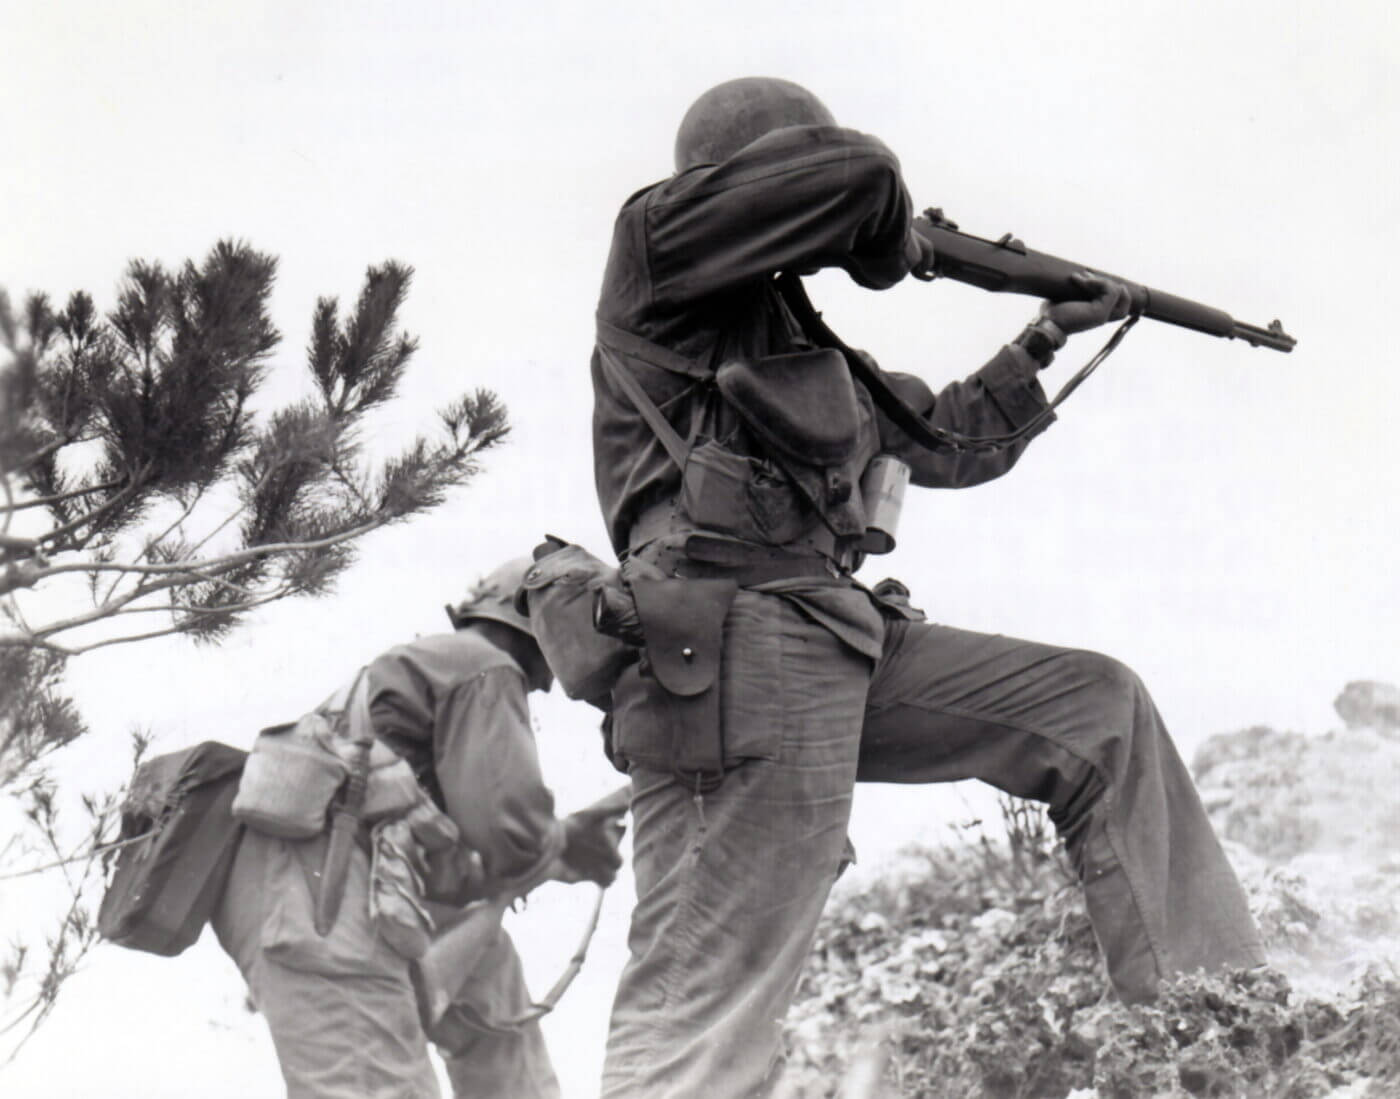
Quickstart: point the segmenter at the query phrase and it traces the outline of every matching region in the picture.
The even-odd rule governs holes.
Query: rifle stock
[[[427,1022],[430,1037],[438,1041],[438,1034],[446,1035],[452,1028],[450,1021],[444,1023],[473,973],[475,964],[484,956],[495,937],[501,933],[502,917],[515,900],[551,878],[556,865],[553,860],[538,865],[533,872],[492,896],[456,910],[430,905],[439,930],[427,951],[417,960],[415,983],[421,1017]],[[517,1017],[497,1020],[474,1016],[470,1028],[506,1033],[551,1010],[582,966],[584,956],[598,921],[603,893],[601,887],[587,930],[565,972],[544,998]],[[621,817],[629,809],[631,788],[627,783],[577,813],[591,817]]]
[[[931,243],[935,256],[929,272],[919,274],[924,278],[945,277],[990,291],[1026,294],[1058,302],[1083,297],[1070,278],[1086,270],[1124,284],[1132,297],[1132,311],[1151,319],[1217,337],[1241,339],[1254,346],[1289,352],[1297,343],[1276,319],[1267,328],[1239,322],[1224,311],[1080,264],[1029,249],[1009,233],[994,242],[964,233],[938,209],[929,209],[915,224],[915,230]]]

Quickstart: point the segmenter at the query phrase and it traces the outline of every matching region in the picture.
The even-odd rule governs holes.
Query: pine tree
[[[296,595],[325,595],[353,560],[356,541],[375,530],[428,512],[479,471],[477,457],[509,431],[504,407],[492,392],[478,388],[441,409],[434,437],[418,436],[395,457],[373,460],[362,443],[367,414],[393,400],[418,343],[397,324],[413,271],[393,261],[369,268],[355,307],[344,314],[334,297],[317,301],[306,358],[313,396],[255,416],[254,404],[280,338],[267,312],[278,260],[237,241],[220,241],[204,259],[170,270],[150,260],[130,262],[110,313],[100,315],[90,294],[76,291],[59,310],[42,294],[30,294],[17,312],[0,290],[0,336],[10,356],[0,370],[0,765],[0,793],[22,799],[31,826],[55,859],[62,857],[44,758],[87,732],[82,717],[61,686],[66,661],[96,648],[181,633],[199,644],[218,644],[258,606]],[[46,1015],[61,980],[95,938],[81,883],[38,982],[39,996],[19,1017]],[[116,814],[111,798],[87,804],[95,842]],[[0,968],[0,988],[14,987],[28,957],[21,946]]]

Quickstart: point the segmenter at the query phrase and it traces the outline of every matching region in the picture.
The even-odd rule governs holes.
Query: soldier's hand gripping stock
[[[1081,299],[1043,302],[1037,316],[1017,338],[1015,342],[1043,367],[1048,365],[1054,353],[1064,346],[1068,337],[1126,317],[1131,309],[1131,293],[1125,285],[1113,279],[1087,271],[1070,276],[1070,285],[1085,296]]]

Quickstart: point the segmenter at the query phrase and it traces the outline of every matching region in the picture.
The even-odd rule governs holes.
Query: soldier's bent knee
[[[1147,690],[1139,676],[1128,666],[1115,658],[1089,650],[1071,650],[1066,653],[1067,673],[1088,692],[1108,706],[1135,705],[1138,700],[1147,696]]]

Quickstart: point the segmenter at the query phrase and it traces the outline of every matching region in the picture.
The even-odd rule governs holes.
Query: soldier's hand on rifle
[[[1085,299],[1043,303],[1039,315],[1041,321],[1048,321],[1066,335],[1082,332],[1125,317],[1131,308],[1131,297],[1127,288],[1119,282],[1087,272],[1071,276],[1070,282],[1085,295]]]
[[[565,847],[560,856],[561,869],[560,880],[576,881],[591,881],[603,886],[611,884],[622,864],[619,847],[625,828],[622,818],[625,811],[605,815],[585,810],[570,815],[564,819]]]

